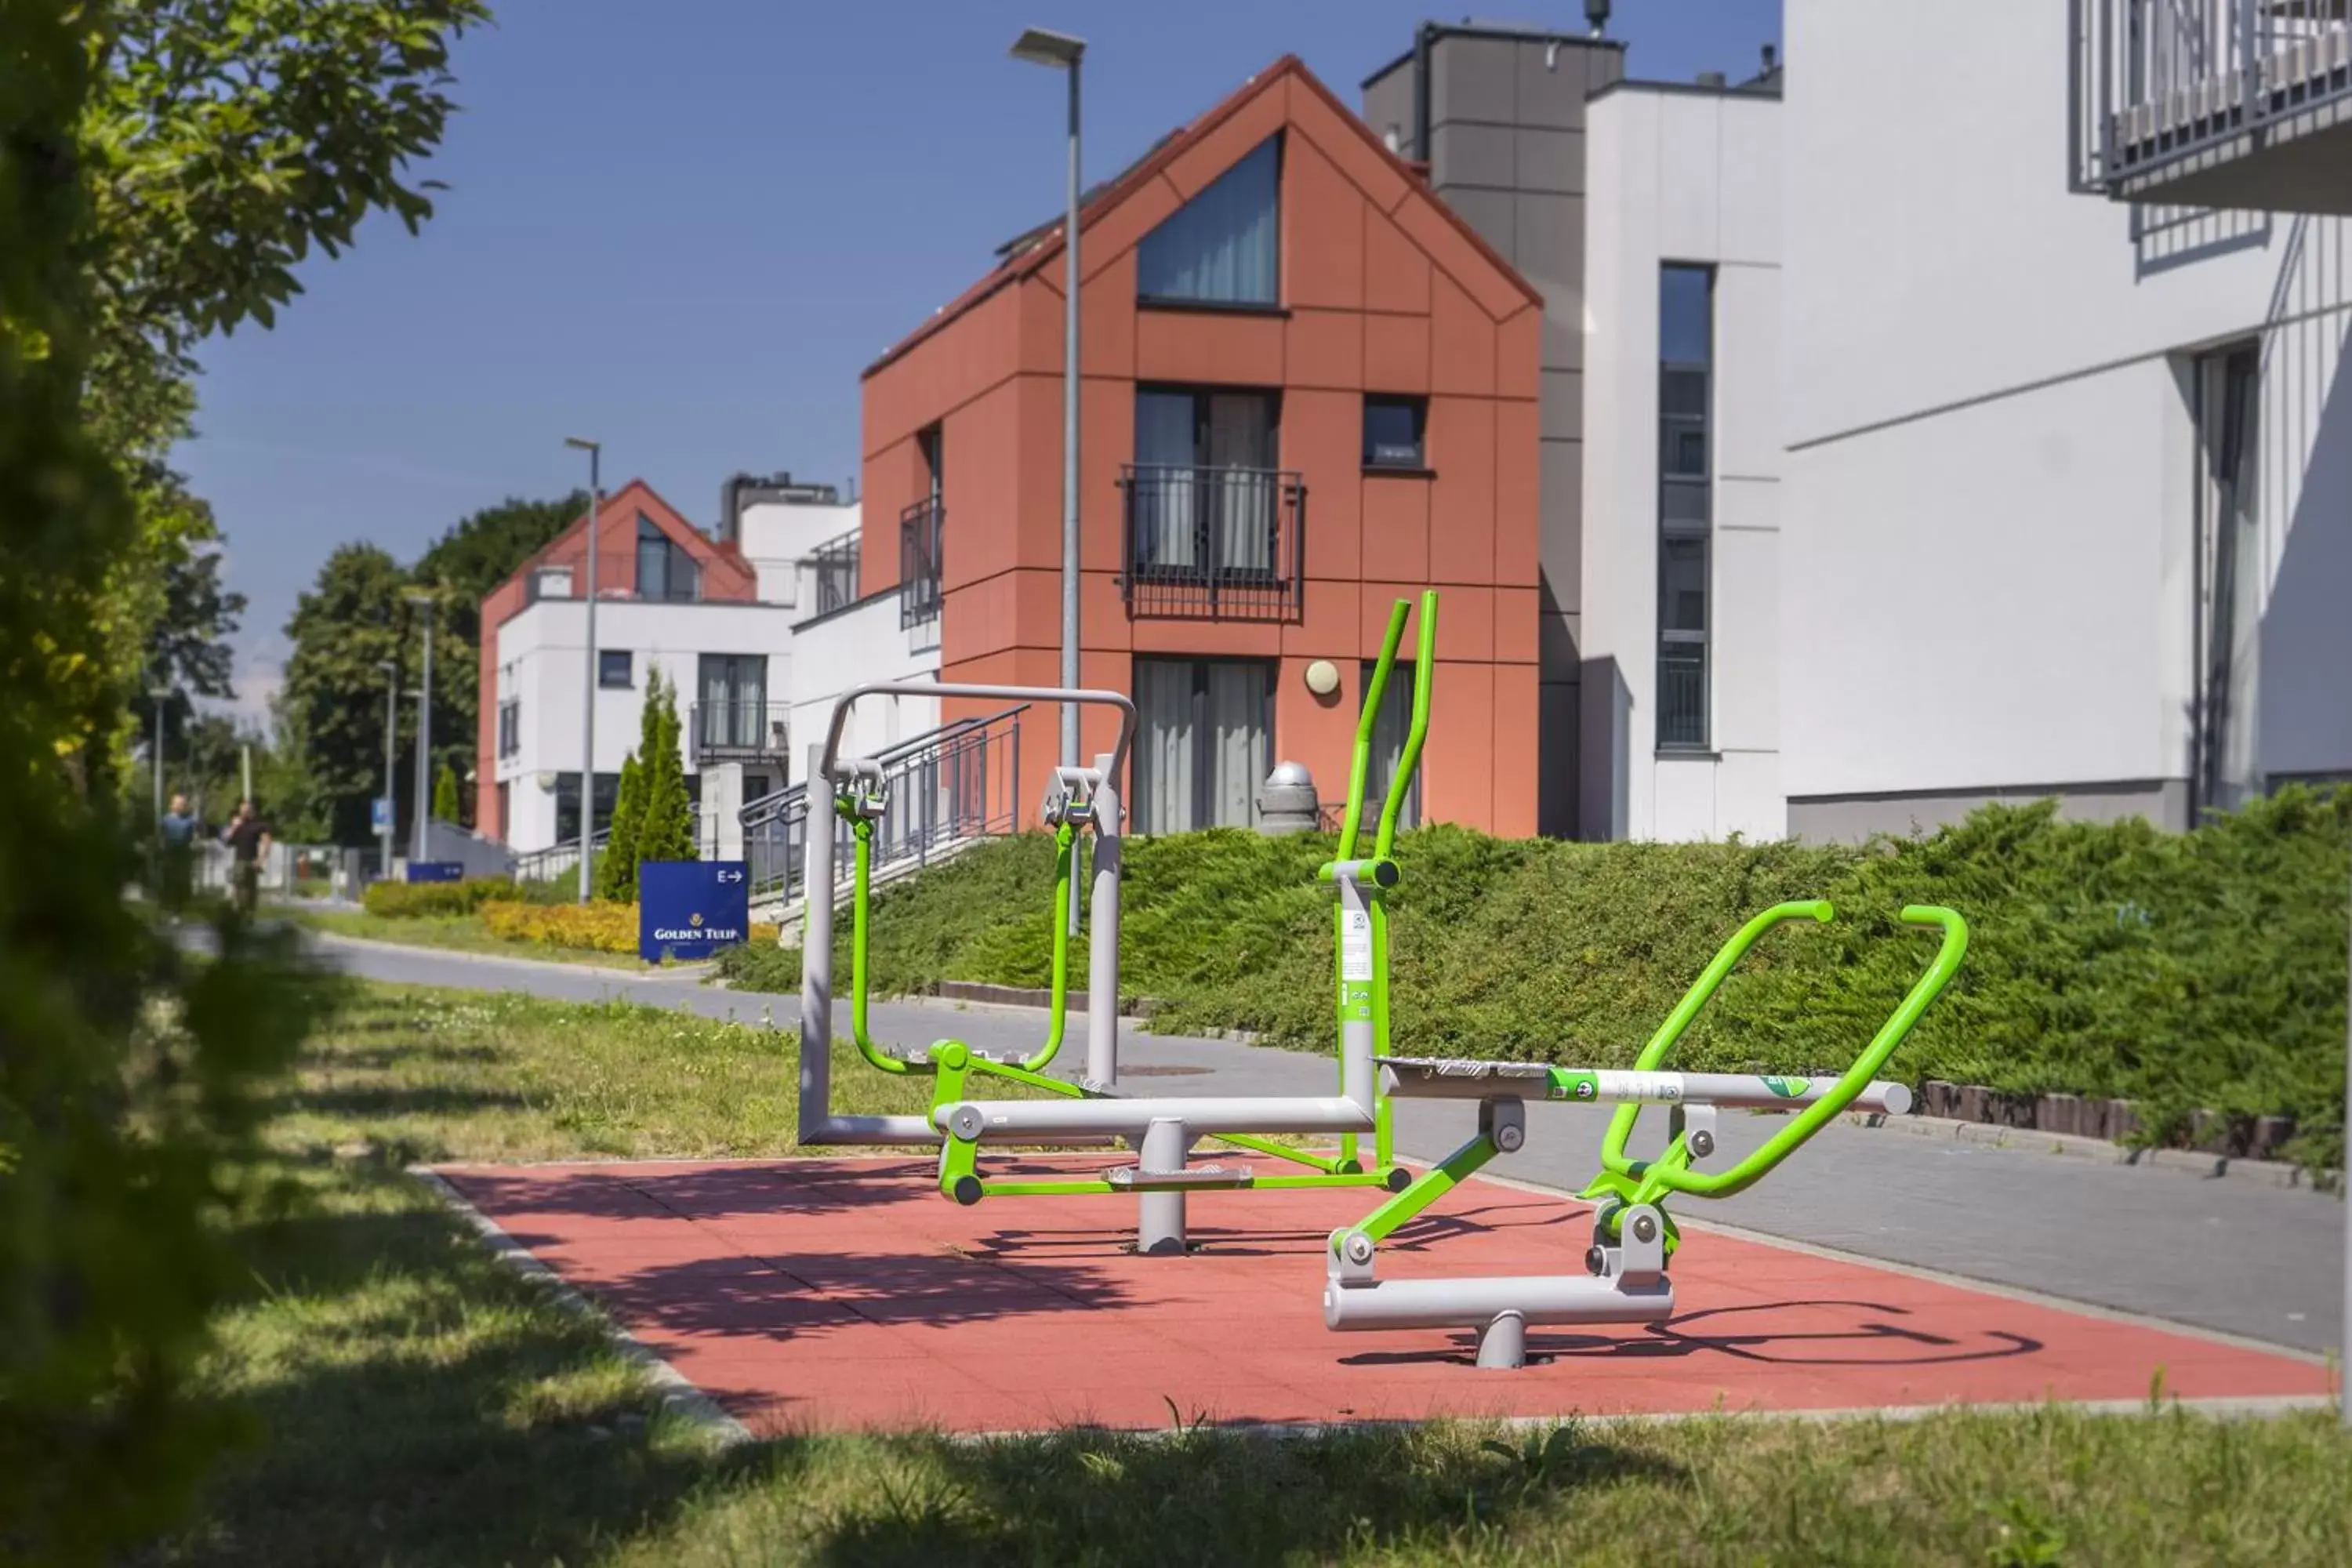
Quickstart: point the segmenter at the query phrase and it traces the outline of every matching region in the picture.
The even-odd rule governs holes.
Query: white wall
[[[1581,800],[1585,837],[1670,839],[1781,837],[1786,827],[1780,778],[1780,104],[1769,99],[1617,87],[1588,106],[1581,655],[1587,665]],[[1709,609],[1710,756],[1660,755],[1655,748],[1659,526],[1659,276],[1669,261],[1715,266],[1712,436],[1714,480]]]
[[[2261,756],[2272,773],[2352,770],[2352,714],[2335,672],[2352,668],[2352,622],[2338,612],[2352,586],[2352,392],[2341,359],[2352,283],[2342,221],[2211,215],[2135,239],[2131,208],[2068,190],[2066,6],[2040,0],[1987,0],[1971,6],[1889,6],[1877,0],[1789,0],[1788,242],[1782,584],[1784,782],[1800,827],[1839,802],[1847,828],[1900,825],[1909,806],[1854,798],[2083,791],[2087,798],[2186,801],[2196,699],[2200,470],[2185,363],[2195,352],[2252,336],[2263,342]]]
[[[805,775],[808,746],[823,742],[840,695],[853,686],[875,682],[939,679],[940,667],[935,618],[926,629],[902,628],[897,594],[881,594],[841,612],[795,626],[791,727],[794,742],[793,779]],[[852,707],[841,747],[844,756],[867,756],[940,725],[940,708],[937,699],[869,696]]]
[[[632,684],[625,689],[600,689],[595,695],[595,771],[616,773],[639,740],[648,670],[656,668],[677,689],[682,732],[688,730],[698,694],[698,660],[703,653],[764,655],[768,660],[768,701],[785,701],[790,675],[791,612],[781,606],[752,603],[664,604],[600,599],[597,608],[596,646],[632,653]],[[581,758],[582,687],[584,672],[584,606],[576,601],[541,600],[495,630],[499,700],[520,698],[520,747],[515,755],[498,760],[497,781],[510,784],[508,844],[523,853],[552,844],[555,829],[555,794],[540,786],[540,776],[578,772]],[[690,734],[681,733],[683,762],[690,772],[694,765]],[[782,766],[753,764],[751,769],[782,777]]]
[[[861,508],[856,501],[839,505],[770,502],[750,504],[740,512],[739,542],[744,557],[755,567],[758,595],[762,602],[787,606],[804,616],[814,613],[814,605],[802,602],[802,574],[798,564],[814,547],[859,528]]]

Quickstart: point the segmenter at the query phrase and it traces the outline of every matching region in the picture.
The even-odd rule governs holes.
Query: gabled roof
[[[1092,230],[1104,216],[1246,105],[1286,79],[1294,79],[1321,98],[1366,147],[1393,166],[1417,196],[1425,200],[1534,305],[1540,306],[1543,298],[1460,216],[1430,191],[1419,169],[1392,152],[1295,56],[1284,55],[1199,118],[1161,138],[1147,153],[1112,179],[1092,187],[1082,195],[1079,216],[1082,234]],[[1059,218],[1017,237],[999,249],[997,266],[868,365],[861,376],[870,376],[1001,290],[1044,269],[1061,255],[1065,220]]]
[[[715,568],[750,582],[756,580],[754,571],[740,552],[719,545],[692,525],[641,479],[633,479],[605,497],[598,514],[599,527],[608,526],[618,517],[642,515],[705,568]],[[526,560],[499,586],[523,580],[553,556],[578,543],[588,521],[584,511]]]

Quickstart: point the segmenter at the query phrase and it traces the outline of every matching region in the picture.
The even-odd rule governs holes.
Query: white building
[[[830,487],[795,485],[784,478],[730,479],[714,538],[699,531],[640,480],[606,498],[597,517],[596,651],[594,795],[598,823],[609,816],[624,759],[638,746],[647,680],[656,670],[677,690],[683,762],[697,798],[706,767],[740,763],[743,799],[781,788],[796,772],[791,762],[795,623],[821,613],[839,584],[825,569],[828,544],[856,538],[858,507],[839,502]],[[559,536],[484,600],[482,618],[483,721],[479,776],[493,783],[477,804],[481,830],[525,855],[576,842],[586,668],[585,520]]]
[[[2045,0],[1991,0],[1964,7],[1789,0],[1781,588],[1781,771],[1793,834],[1834,838],[1949,822],[1985,800],[2057,796],[2070,816],[2138,815],[2173,827],[2281,781],[2352,776],[2352,386],[2342,354],[2352,300],[2345,221],[2311,213],[2352,211],[2352,55],[2344,8],[2226,0],[2078,0],[2083,46],[2070,50],[2070,7]],[[2223,212],[2106,200],[2192,193]],[[2252,37],[2266,93],[2252,90],[2240,50]],[[2246,140],[2248,113],[2273,116],[2260,142]]]
[[[1595,839],[1779,838],[1788,832],[1780,755],[1782,453],[1780,407],[1781,108],[1777,71],[1734,88],[1618,80],[1596,91],[1585,110],[1585,204],[1580,837]]]

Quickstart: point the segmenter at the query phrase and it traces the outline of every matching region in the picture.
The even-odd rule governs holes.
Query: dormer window
[[[1143,302],[1272,307],[1278,304],[1278,219],[1280,140],[1278,136],[1263,142],[1155,228],[1140,244],[1138,261],[1139,298]]]

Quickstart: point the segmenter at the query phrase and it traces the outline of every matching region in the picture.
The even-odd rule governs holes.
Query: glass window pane
[[[1661,269],[1660,353],[1661,361],[1687,365],[1706,365],[1711,360],[1711,271],[1706,268],[1669,266]]]
[[[1705,428],[1684,422],[1667,421],[1661,426],[1661,476],[1667,479],[1705,479],[1707,475],[1707,437]]]
[[[1706,627],[1706,615],[1707,582],[1706,542],[1702,539],[1667,539],[1661,542],[1662,589],[1660,625],[1663,631],[1704,632]]]
[[[1423,453],[1423,405],[1418,399],[1367,398],[1364,405],[1363,465],[1367,467],[1393,467],[1418,468],[1425,465]]]
[[[1414,666],[1401,661],[1392,668],[1375,720],[1371,760],[1367,780],[1366,806],[1371,822],[1375,824],[1402,763],[1403,744],[1410,729]],[[1399,826],[1408,827],[1419,826],[1419,773],[1418,768],[1398,815]],[[1362,666],[1363,693],[1368,698],[1376,663],[1366,660]]]
[[[1277,266],[1279,138],[1274,138],[1258,146],[1145,237],[1139,251],[1139,294],[1144,298],[1183,299],[1214,302],[1271,304],[1277,302]]]
[[[1708,375],[1705,371],[1666,368],[1661,372],[1661,412],[1663,416],[1704,417],[1710,412],[1708,402]]]
[[[1255,662],[1220,661],[1207,664],[1207,710],[1212,738],[1209,777],[1204,781],[1209,816],[1206,826],[1250,826],[1254,824],[1255,791],[1268,771],[1267,667]]]
[[[1135,665],[1139,727],[1134,763],[1135,820],[1139,833],[1151,834],[1184,831],[1194,826],[1192,806],[1195,742],[1192,665],[1187,660],[1139,659]]]
[[[1705,532],[1711,519],[1711,488],[1704,481],[1680,481],[1669,479],[1661,487],[1661,523],[1667,533]]]

